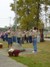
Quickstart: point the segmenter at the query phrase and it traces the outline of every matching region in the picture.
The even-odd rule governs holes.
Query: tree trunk
[[[43,42],[44,42],[44,34],[43,33],[44,29],[41,29],[40,32],[40,41]]]

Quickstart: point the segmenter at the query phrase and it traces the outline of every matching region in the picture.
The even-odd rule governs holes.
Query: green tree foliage
[[[19,17],[18,16],[17,20],[20,24],[20,26],[23,30],[24,29],[28,30],[34,26],[40,27],[38,25],[40,24],[43,25],[43,23],[41,24],[41,22],[39,18],[40,10],[40,4],[43,3],[49,4],[49,1],[47,0],[18,0],[20,1],[16,1],[17,6],[16,4],[17,11],[16,9],[17,14]],[[13,4],[11,4],[12,10],[15,11],[15,5]],[[40,21],[40,22],[39,23],[39,21]]]

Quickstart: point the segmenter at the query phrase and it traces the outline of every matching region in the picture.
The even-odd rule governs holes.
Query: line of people
[[[24,45],[25,41],[28,43],[33,43],[34,49],[34,51],[37,51],[37,42],[40,42],[40,33],[35,26],[34,28],[28,31],[23,31],[19,29],[18,28],[15,32],[11,29],[13,28],[9,28],[6,32],[2,33],[1,38],[4,40],[2,41],[7,41],[8,43],[8,48],[11,47],[12,47],[13,42],[17,42],[21,47],[23,43]]]

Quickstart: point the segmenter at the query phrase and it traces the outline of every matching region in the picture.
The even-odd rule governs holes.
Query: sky
[[[13,3],[13,0],[0,0],[0,27],[3,27],[11,25],[9,24],[13,25],[14,21],[13,19],[15,15],[13,11],[11,11],[11,9],[10,4]]]
[[[15,15],[13,11],[11,11],[11,9],[10,4],[13,3],[13,0],[0,0],[0,27],[5,27],[6,26],[13,25],[14,22],[13,18],[14,20]],[[42,15],[42,20],[45,21],[45,16],[44,15],[45,13],[43,8],[42,11],[43,9],[42,13],[43,17]],[[50,9],[48,9],[48,13],[50,13]],[[43,7],[43,6],[42,5],[42,7]]]

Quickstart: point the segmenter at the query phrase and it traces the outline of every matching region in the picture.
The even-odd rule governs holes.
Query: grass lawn
[[[19,57],[12,57],[12,59],[13,59],[28,66],[29,67],[50,67],[50,41],[46,41],[44,42],[38,43],[37,47],[38,45],[38,50],[39,52],[35,54],[31,53],[31,54],[20,55]],[[22,45],[24,46],[22,47],[27,48],[33,48],[32,44],[26,44],[28,43]],[[4,44],[4,48],[7,48],[7,43],[2,41],[0,41],[1,42]]]
[[[48,41],[44,41],[46,42],[39,43],[38,46],[38,50],[41,50],[36,54],[26,54],[23,56],[16,57],[12,57],[13,59],[28,66],[29,67],[50,67],[50,42]],[[28,48],[32,47],[32,45],[30,44],[24,44],[23,47]]]

